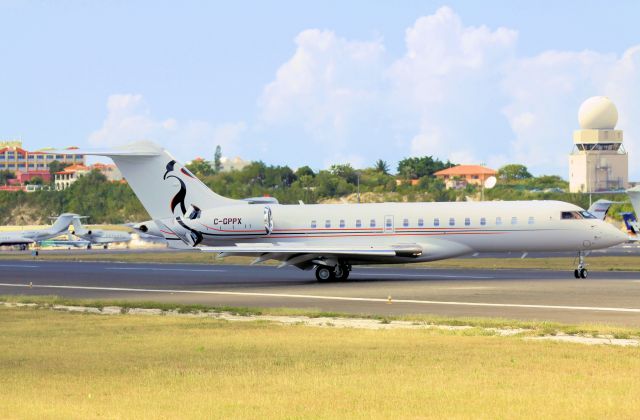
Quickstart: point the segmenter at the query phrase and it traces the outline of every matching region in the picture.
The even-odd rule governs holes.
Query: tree
[[[519,164],[509,164],[501,167],[498,171],[498,177],[503,180],[510,181],[515,181],[520,180],[529,179],[533,177],[529,172],[526,166]]]
[[[3,185],[7,184],[7,183],[9,179],[14,179],[15,177],[15,175],[12,171],[8,170],[0,170],[0,184],[4,184]]]
[[[215,150],[214,157],[214,162],[213,169],[214,173],[219,173],[222,169],[221,156],[222,158],[221,146],[217,145]]]
[[[381,159],[378,159],[375,164],[374,168],[376,171],[386,175],[386,173],[387,175],[389,170],[389,166],[387,162]]]
[[[42,185],[44,184],[44,180],[42,177],[38,176],[34,176],[34,177],[30,179],[31,180],[25,182],[26,185]]]
[[[55,160],[50,163],[49,164],[49,172],[51,176],[51,182],[53,183],[55,180],[55,174],[58,172],[62,171],[68,166],[70,166],[68,164],[64,164],[56,160]]]
[[[331,174],[339,177],[343,179],[347,182],[352,184],[356,184],[358,179],[358,175],[354,168],[348,163],[346,164],[335,164],[330,167]]]
[[[193,161],[186,165],[186,168],[198,177],[203,177],[211,175],[215,172],[209,163],[203,159],[198,158],[193,160]]]
[[[449,161],[445,163],[437,159],[435,159],[431,156],[426,156],[424,157],[405,158],[398,163],[398,172],[404,179],[418,179],[427,176],[432,176],[435,172],[455,165]]]
[[[297,178],[301,178],[304,176],[315,177],[316,174],[314,172],[309,166],[302,166],[296,170],[295,174]]]

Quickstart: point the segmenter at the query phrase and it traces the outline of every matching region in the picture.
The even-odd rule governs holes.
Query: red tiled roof
[[[56,172],[56,174],[69,174],[74,173],[80,171],[88,171],[91,169],[86,166],[79,164],[75,164],[67,167],[62,171]]]
[[[441,170],[434,173],[434,175],[438,176],[442,176],[446,175],[451,176],[476,175],[496,175],[498,171],[478,165],[459,165],[453,167]]]

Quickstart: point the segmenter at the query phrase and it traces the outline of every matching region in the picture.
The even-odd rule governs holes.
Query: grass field
[[[228,257],[220,259],[215,257],[215,254],[199,252],[174,252],[107,253],[69,254],[63,251],[57,251],[50,253],[44,253],[37,257],[40,260],[63,261],[102,261],[140,263],[180,263],[203,264],[248,264],[254,259],[249,257]],[[460,258],[426,263],[404,264],[403,267],[424,268],[430,267],[435,268],[504,269],[546,269],[574,271],[575,265],[574,258],[568,257],[554,257],[550,258]],[[587,261],[589,270],[608,271],[640,271],[640,256],[588,256]],[[32,260],[31,255],[18,253],[0,253],[0,260],[13,260],[20,258]],[[278,263],[272,261],[266,264],[274,265]]]
[[[437,330],[376,331],[276,325],[262,322],[237,323],[197,318],[119,315],[109,316],[56,312],[46,309],[0,309],[0,418],[142,418],[232,418],[509,418],[520,417],[601,418],[605,417],[636,418],[640,405],[640,349],[525,341],[521,338],[489,336],[477,329],[456,332]]]

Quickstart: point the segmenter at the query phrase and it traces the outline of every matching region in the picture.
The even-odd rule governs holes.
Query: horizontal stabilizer
[[[162,155],[162,148],[150,141],[139,141],[134,143],[123,146],[110,149],[71,149],[48,151],[48,153],[69,154],[79,155],[104,156],[110,157],[113,156],[135,156],[140,157],[149,156],[149,157]]]

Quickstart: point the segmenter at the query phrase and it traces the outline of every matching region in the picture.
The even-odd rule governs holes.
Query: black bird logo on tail
[[[188,226],[183,222],[182,217],[186,216],[187,211],[187,207],[185,203],[187,191],[185,182],[179,177],[170,173],[174,171],[176,162],[175,160],[171,160],[166,166],[166,171],[162,179],[174,178],[179,182],[180,186],[179,190],[172,199],[170,203],[170,207],[172,214],[175,212],[176,207],[180,207],[181,216],[177,216],[176,219],[177,223],[185,229],[189,231],[194,247],[200,243],[203,239],[202,233]],[[182,171],[184,174],[193,178],[183,167]],[[196,209],[199,216],[200,210],[197,206],[193,205],[191,206]]]

